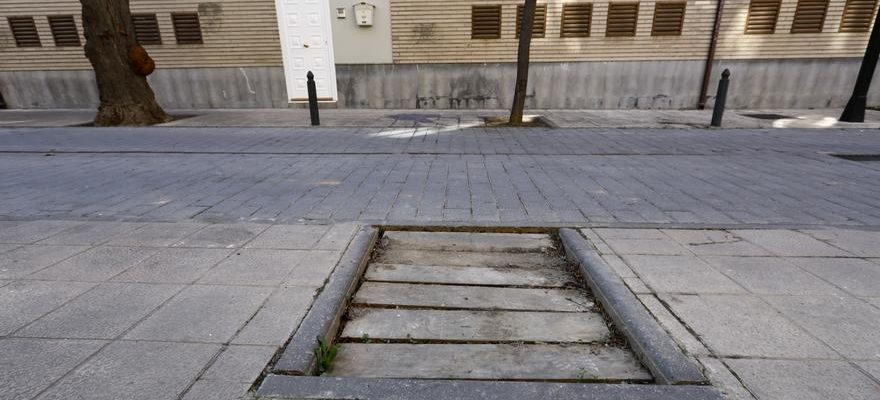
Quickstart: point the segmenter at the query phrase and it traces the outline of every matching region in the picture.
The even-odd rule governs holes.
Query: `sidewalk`
[[[356,224],[316,225],[89,222],[42,220],[27,222],[0,221],[0,355],[0,398],[27,399],[252,399],[255,381],[301,320],[354,233]],[[711,381],[731,399],[751,400],[876,399],[880,393],[880,290],[875,283],[880,279],[880,232],[846,229],[768,230],[598,229],[581,230],[688,356],[700,361]]]
[[[528,115],[539,116],[550,126],[561,128],[706,128],[711,120],[712,110],[527,110]],[[442,129],[459,129],[485,126],[485,117],[504,117],[508,113],[504,110],[393,110],[327,109],[321,111],[321,127],[430,127]],[[867,111],[865,123],[843,123],[836,120],[842,110],[832,109],[816,110],[727,110],[722,127],[751,129],[760,128],[849,128],[872,129],[880,128],[880,111]],[[236,110],[168,110],[179,119],[160,126],[177,127],[310,127],[309,111],[305,109],[240,109]],[[49,127],[80,126],[90,124],[94,115],[93,110],[0,110],[0,127]]]

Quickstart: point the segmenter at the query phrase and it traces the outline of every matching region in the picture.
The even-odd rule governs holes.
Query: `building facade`
[[[305,99],[306,72],[314,71],[320,99],[343,108],[507,108],[512,98],[521,0],[217,0],[210,2],[191,0],[130,0],[138,41],[150,52],[159,67],[149,79],[161,104],[167,108],[282,108]],[[806,108],[843,107],[850,94],[877,10],[877,0],[539,0],[532,50],[532,67],[527,106],[531,108],[694,108],[701,102],[701,93],[711,94],[724,67],[733,73],[728,105],[737,108]],[[0,0],[0,92],[9,108],[86,108],[98,105],[93,73],[84,55],[80,8],[78,0]],[[871,90],[870,104],[880,103],[880,90]],[[703,85],[708,64],[711,68],[708,87]]]

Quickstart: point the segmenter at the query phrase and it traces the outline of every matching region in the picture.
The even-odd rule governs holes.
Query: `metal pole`
[[[846,106],[839,120],[846,122],[864,122],[865,110],[867,103],[867,96],[878,59],[880,56],[880,23],[880,12],[875,19],[874,24],[856,82],[853,93]]]
[[[722,123],[723,115],[726,103],[726,98],[728,90],[730,73],[729,69],[725,69],[722,74],[722,78],[719,82],[712,116],[711,126],[716,127],[721,127]]]
[[[700,90],[697,108],[701,110],[706,108],[708,89],[710,83],[713,63],[714,63],[718,39],[721,27],[721,22],[725,0],[717,0],[717,3],[713,29],[711,34],[710,43],[702,77]]]
[[[308,99],[310,111],[311,121],[311,126],[319,126],[320,124],[317,95],[316,84],[314,79],[314,75],[310,70],[307,74],[307,81]]]

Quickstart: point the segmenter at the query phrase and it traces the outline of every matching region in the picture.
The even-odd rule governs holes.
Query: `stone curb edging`
[[[632,349],[654,376],[658,383],[665,385],[705,385],[709,383],[699,367],[682,353],[678,347],[609,265],[607,265],[581,234],[576,229],[564,228],[559,230],[559,236],[569,257],[577,262],[583,278],[615,325],[626,338]]]
[[[269,375],[257,393],[259,398],[393,400],[398,399],[438,399],[489,400],[576,400],[598,399],[607,400],[721,400],[719,392],[711,386],[689,386],[606,384],[491,381],[352,378],[289,376]]]
[[[365,269],[370,256],[370,252],[378,239],[379,230],[371,226],[362,226],[349,245],[336,268],[332,272],[328,282],[318,295],[310,309],[272,370],[274,374],[293,375],[311,375],[317,365],[314,350],[318,345],[317,337],[320,337],[328,343],[333,341],[342,316],[347,307],[348,301]]]

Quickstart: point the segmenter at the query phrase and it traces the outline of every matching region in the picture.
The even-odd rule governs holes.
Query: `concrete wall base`
[[[692,109],[697,105],[703,61],[629,61],[612,62],[532,63],[527,108],[538,109]],[[389,64],[337,65],[339,108],[441,109],[505,109],[511,104],[515,77],[515,63],[493,63],[489,64]],[[851,92],[861,59],[750,60],[720,60],[714,67],[713,76],[719,77],[723,68],[729,68],[732,74],[728,103],[728,108],[835,108],[844,106]],[[226,108],[288,108],[283,68],[279,67],[159,69],[149,79],[161,105],[170,109]],[[92,70],[75,71],[24,71],[0,72],[0,90],[10,108],[95,108],[99,103]],[[876,77],[868,104],[880,104],[880,78]],[[710,107],[717,81],[714,77],[710,89]]]

